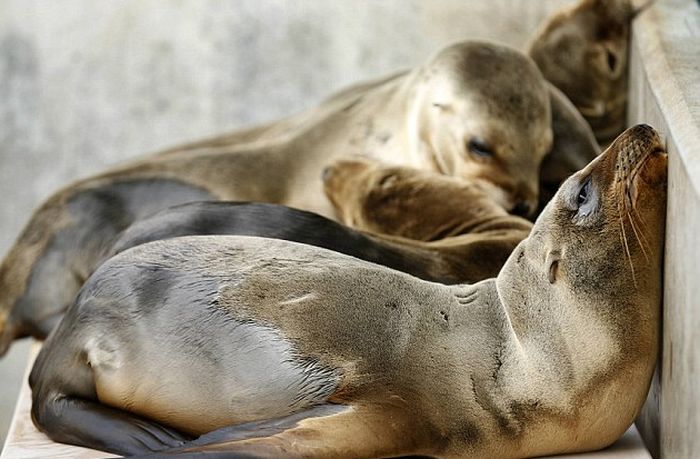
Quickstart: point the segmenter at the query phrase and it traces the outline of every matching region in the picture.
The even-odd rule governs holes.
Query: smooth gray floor
[[[27,362],[27,356],[30,340],[23,340],[15,345],[10,351],[0,362],[0,444],[4,444],[6,433],[9,427],[17,396],[25,369]]]

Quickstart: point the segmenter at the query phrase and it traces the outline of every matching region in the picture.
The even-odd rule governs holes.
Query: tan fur
[[[490,198],[489,194],[477,184],[433,173],[396,166],[387,166],[372,160],[358,158],[353,160],[338,160],[324,172],[324,188],[327,196],[334,206],[341,222],[358,229],[375,233],[393,235],[421,241],[434,241],[472,232],[474,228],[486,221],[509,216],[506,211]],[[523,222],[522,218],[510,216],[516,228]]]
[[[390,457],[421,454],[441,458],[518,458],[597,449],[612,443],[631,423],[644,401],[657,352],[666,183],[666,157],[657,134],[646,125],[626,131],[604,154],[566,181],[536,222],[530,235],[516,248],[497,277],[472,285],[447,286],[428,282],[354,258],[301,244],[257,238],[222,236],[176,238],[135,247],[107,261],[87,284],[86,291],[45,345],[32,372],[34,421],[53,436],[66,431],[59,421],[62,400],[94,394],[94,380],[125,377],[127,370],[108,365],[85,366],[80,357],[93,352],[97,342],[118,338],[124,343],[99,360],[132,362],[144,358],[143,348],[173,341],[179,352],[154,354],[159,378],[197,381],[198,364],[219,369],[206,376],[218,388],[227,370],[260,377],[253,389],[275,383],[282,372],[258,371],[255,365],[236,369],[236,351],[257,352],[231,334],[244,325],[279,332],[272,346],[293,348],[291,361],[310,362],[340,377],[328,399],[343,411],[295,422],[275,421],[249,436],[225,436],[175,450],[182,453],[215,451],[275,457]],[[164,386],[134,398],[97,394],[98,400],[110,400],[123,416],[170,391]],[[174,416],[197,423],[190,412],[200,397],[195,393],[169,408]],[[216,409],[239,393],[216,391]],[[120,435],[118,429],[97,430],[105,442]],[[171,413],[143,413],[166,425]],[[64,373],[73,365],[84,372],[69,379]],[[196,320],[181,326],[184,314],[198,314]],[[132,378],[136,395],[146,379]],[[244,399],[247,407],[260,403],[252,396]],[[83,438],[78,430],[69,434],[72,441]],[[112,306],[118,298],[125,303],[123,309]],[[219,349],[215,354],[202,353],[203,349]],[[279,416],[290,413],[280,406]]]
[[[76,278],[52,287],[62,298],[40,298],[29,310],[17,311],[15,305],[27,291],[32,273],[59,232],[77,232],[92,215],[71,215],[67,203],[91,191],[136,180],[171,181],[208,193],[212,199],[260,201],[284,204],[332,217],[333,209],[321,190],[321,170],[334,159],[360,153],[385,162],[438,172],[481,184],[498,204],[509,210],[522,201],[526,213],[536,209],[539,166],[552,144],[551,113],[548,86],[533,62],[521,53],[498,45],[476,42],[463,42],[444,49],[427,63],[413,70],[344,90],[314,108],[281,121],[181,147],[126,164],[68,186],[47,201],[33,216],[23,234],[0,266],[0,325],[0,354],[4,353],[14,337],[29,334],[42,337],[36,326],[37,318],[59,314],[77,291],[81,281],[101,261],[98,250],[67,246],[61,255],[67,259],[63,272],[77,272]],[[495,153],[495,158],[476,157],[468,148],[469,140],[477,138]],[[108,246],[110,241],[100,240],[100,232],[86,235],[90,246]],[[130,215],[120,215],[117,220],[128,219]]]
[[[405,254],[413,254],[417,263],[422,263],[429,268],[430,276],[448,283],[476,282],[496,275],[514,248],[529,234],[532,224],[527,220],[510,214],[490,199],[489,195],[477,185],[439,174],[398,166],[390,166],[365,158],[337,160],[324,173],[324,188],[341,222],[363,231],[387,244],[400,245]]]
[[[599,142],[606,144],[624,129],[626,119],[628,51],[630,23],[635,13],[630,0],[582,0],[576,4],[553,15],[544,22],[530,44],[529,54],[537,63],[547,80],[563,91],[591,125]]]

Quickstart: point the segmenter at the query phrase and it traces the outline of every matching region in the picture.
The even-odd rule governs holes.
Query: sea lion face
[[[555,240],[567,241],[556,250],[562,258],[558,263],[548,254],[551,261],[546,267],[549,282],[565,281],[573,291],[597,295],[618,296],[623,292],[639,292],[642,283],[660,284],[660,256],[663,243],[666,188],[666,167],[667,157],[657,133],[647,125],[639,125],[628,130],[617,138],[605,154],[566,182],[552,207],[548,217],[556,222],[557,234],[553,234]]]
[[[479,184],[504,208],[520,215],[532,215],[537,206],[539,166],[552,145],[550,100],[546,83],[533,61],[515,50],[493,44],[467,42],[444,49],[424,70],[424,79],[418,99],[419,108],[412,111],[419,134],[419,147],[437,171]]]
[[[615,440],[631,423],[644,402],[658,351],[662,256],[665,217],[667,156],[655,131],[645,124],[629,129],[619,136],[604,153],[566,181],[538,218],[530,235],[514,250],[496,279],[496,287],[503,306],[511,313],[513,329],[534,373],[547,375],[549,402],[560,415],[577,421],[577,433],[589,449],[601,448]],[[543,340],[549,342],[546,356],[538,352]]]
[[[593,310],[619,325],[634,317],[647,327],[645,341],[652,342],[650,327],[655,328],[660,300],[661,264],[665,217],[667,156],[656,132],[647,125],[638,125],[622,133],[604,153],[566,181],[538,219],[530,235],[511,255],[497,281],[505,302],[539,302]],[[636,331],[643,333],[641,324],[635,324]]]
[[[657,354],[662,281],[661,276],[666,190],[666,155],[655,130],[641,124],[629,129],[619,136],[604,153],[566,181],[538,218],[529,236],[514,250],[496,279],[496,288],[502,305],[512,318],[511,323],[532,374],[540,375],[549,385],[544,403],[560,416],[574,421],[576,432],[588,449],[602,448],[623,433],[633,420],[644,401]],[[547,341],[547,353],[541,353],[542,341]]]
[[[634,12],[629,0],[585,0],[577,5],[552,16],[532,42],[529,54],[536,62],[546,78],[565,93],[591,125],[599,141],[608,141],[624,129],[627,88],[627,63],[629,28]]]

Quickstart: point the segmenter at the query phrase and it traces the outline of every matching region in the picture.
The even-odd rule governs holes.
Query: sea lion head
[[[485,188],[494,199],[506,209],[522,215],[531,215],[536,210],[538,194],[538,176],[541,162],[552,145],[551,112],[550,101],[546,82],[534,62],[522,53],[504,46],[481,42],[462,42],[442,50],[424,67],[419,70],[413,105],[408,111],[410,131],[414,133],[414,146],[432,168],[443,174],[466,179]]]
[[[610,417],[610,442],[629,426],[644,400],[656,358],[662,277],[662,259],[665,219],[667,156],[656,132],[647,125],[638,125],[622,133],[606,151],[566,181],[538,218],[530,234],[512,253],[496,280],[498,295],[507,310],[515,311],[513,325],[516,334],[540,333],[539,338],[557,336],[559,349],[548,361],[556,361],[559,374],[566,374],[561,387],[583,391],[592,384],[600,391],[592,403],[603,403],[600,395],[605,379],[617,378],[629,387],[623,391],[625,402],[617,402],[615,418]],[[600,404],[598,416],[608,416]]]
[[[616,139],[607,150],[583,169],[567,179],[536,221],[531,234],[513,254],[504,268],[504,275],[521,279],[526,272],[525,284],[540,283],[552,294],[567,293],[580,300],[604,301],[648,295],[650,290],[656,291],[652,297],[657,298],[660,275],[665,216],[667,156],[656,131],[647,125],[638,125],[627,130]]]
[[[629,33],[631,20],[636,13],[629,0],[584,0],[579,3],[554,14],[543,24],[530,45],[529,54],[536,62],[546,79],[562,90],[584,116],[591,125],[599,141],[607,142],[624,129],[627,97],[627,77]]]

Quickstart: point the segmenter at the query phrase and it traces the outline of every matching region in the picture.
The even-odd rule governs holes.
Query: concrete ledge
[[[700,448],[700,404],[698,376],[700,369],[700,280],[700,237],[697,232],[700,228],[700,8],[694,0],[660,0],[635,20],[631,46],[629,124],[647,123],[658,129],[666,139],[669,153],[669,193],[666,235],[665,272],[662,357],[645,408],[637,423],[648,446],[654,457],[696,457]]]

